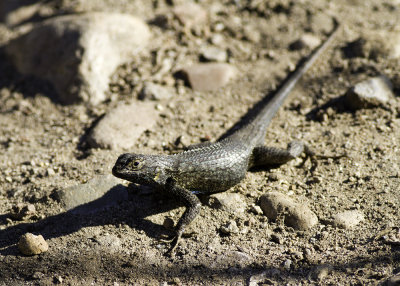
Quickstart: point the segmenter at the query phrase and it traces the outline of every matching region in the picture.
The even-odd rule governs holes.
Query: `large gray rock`
[[[153,103],[149,102],[136,102],[136,101],[129,104],[121,104],[114,109],[108,112],[98,123],[89,134],[88,138],[88,142],[92,147],[119,150],[127,149],[127,150],[133,146],[138,138],[146,129],[150,129],[155,123],[158,115]]]
[[[371,58],[376,60],[380,58],[385,60],[390,59],[396,59],[400,58],[400,31],[389,31],[386,29],[381,30],[369,30],[365,33],[362,34],[359,38],[348,44],[345,50],[346,55],[350,57],[356,57]]]
[[[103,13],[97,12],[74,15],[70,15],[52,18],[44,22],[18,38],[9,43],[6,47],[6,51],[19,71],[24,74],[30,74],[50,81],[54,86],[62,103],[69,104],[81,100],[90,102],[95,105],[105,99],[105,92],[108,88],[110,75],[115,71],[116,67],[129,59],[132,54],[136,53],[146,45],[150,36],[149,29],[143,21],[129,15],[113,13]]]
[[[390,99],[394,97],[392,89],[393,89],[393,85],[387,77],[383,75],[381,75],[360,82],[356,84],[347,91],[344,97],[346,106],[351,109],[355,110],[364,108],[368,108],[383,105],[389,101]]]
[[[125,186],[120,185],[120,180],[110,175],[101,175],[89,180],[86,184],[81,184],[57,191],[57,197],[62,206],[67,210],[75,209],[76,213],[90,213],[112,205],[120,201],[127,200],[128,196]],[[79,208],[76,207],[86,205]]]

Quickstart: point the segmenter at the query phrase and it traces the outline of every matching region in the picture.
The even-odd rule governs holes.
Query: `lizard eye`
[[[140,169],[143,165],[143,161],[139,160],[136,160],[132,161],[129,165],[135,170],[136,170]]]

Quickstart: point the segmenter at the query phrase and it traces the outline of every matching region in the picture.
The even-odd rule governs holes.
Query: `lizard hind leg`
[[[251,163],[251,167],[256,167],[272,165],[280,165],[285,163],[300,156],[301,154],[305,153],[307,156],[313,158],[314,154],[303,142],[299,141],[293,141],[288,144],[287,149],[283,149],[279,148],[264,146],[255,147],[252,154]]]

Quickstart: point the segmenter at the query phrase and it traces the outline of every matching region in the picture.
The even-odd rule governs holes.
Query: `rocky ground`
[[[400,2],[395,0],[309,1],[276,0],[272,1],[109,1],[51,0],[44,1],[4,0],[0,6],[0,285],[143,285],[295,285],[306,284],[399,285],[400,277],[400,140],[400,28]],[[319,154],[329,156],[347,154],[341,158],[321,158],[314,172],[310,162],[300,158],[279,167],[250,171],[241,183],[224,193],[201,197],[201,213],[188,229],[174,257],[163,256],[169,246],[160,240],[167,234],[185,209],[178,202],[145,186],[131,185],[112,176],[111,169],[119,154],[127,151],[148,154],[174,153],[191,144],[219,138],[265,95],[273,91],[307,54],[321,42],[334,27],[334,17],[342,24],[338,35],[330,48],[300,82],[269,128],[265,144],[284,148],[293,139],[305,141]]]

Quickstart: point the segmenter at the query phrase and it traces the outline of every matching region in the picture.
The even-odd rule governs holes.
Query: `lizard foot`
[[[313,151],[306,145],[304,145],[304,152],[306,156],[306,157],[302,164],[300,165],[304,165],[304,163],[309,157],[312,165],[312,166],[310,170],[312,174],[314,172],[318,165],[318,160],[316,159],[331,159],[336,160],[344,157],[348,157],[347,153],[345,153],[338,155],[332,155],[330,156],[317,154]]]
[[[164,255],[169,257],[173,257],[175,253],[175,250],[180,240],[181,236],[181,234],[176,234],[172,239],[170,242],[171,242],[170,246],[166,253]]]

